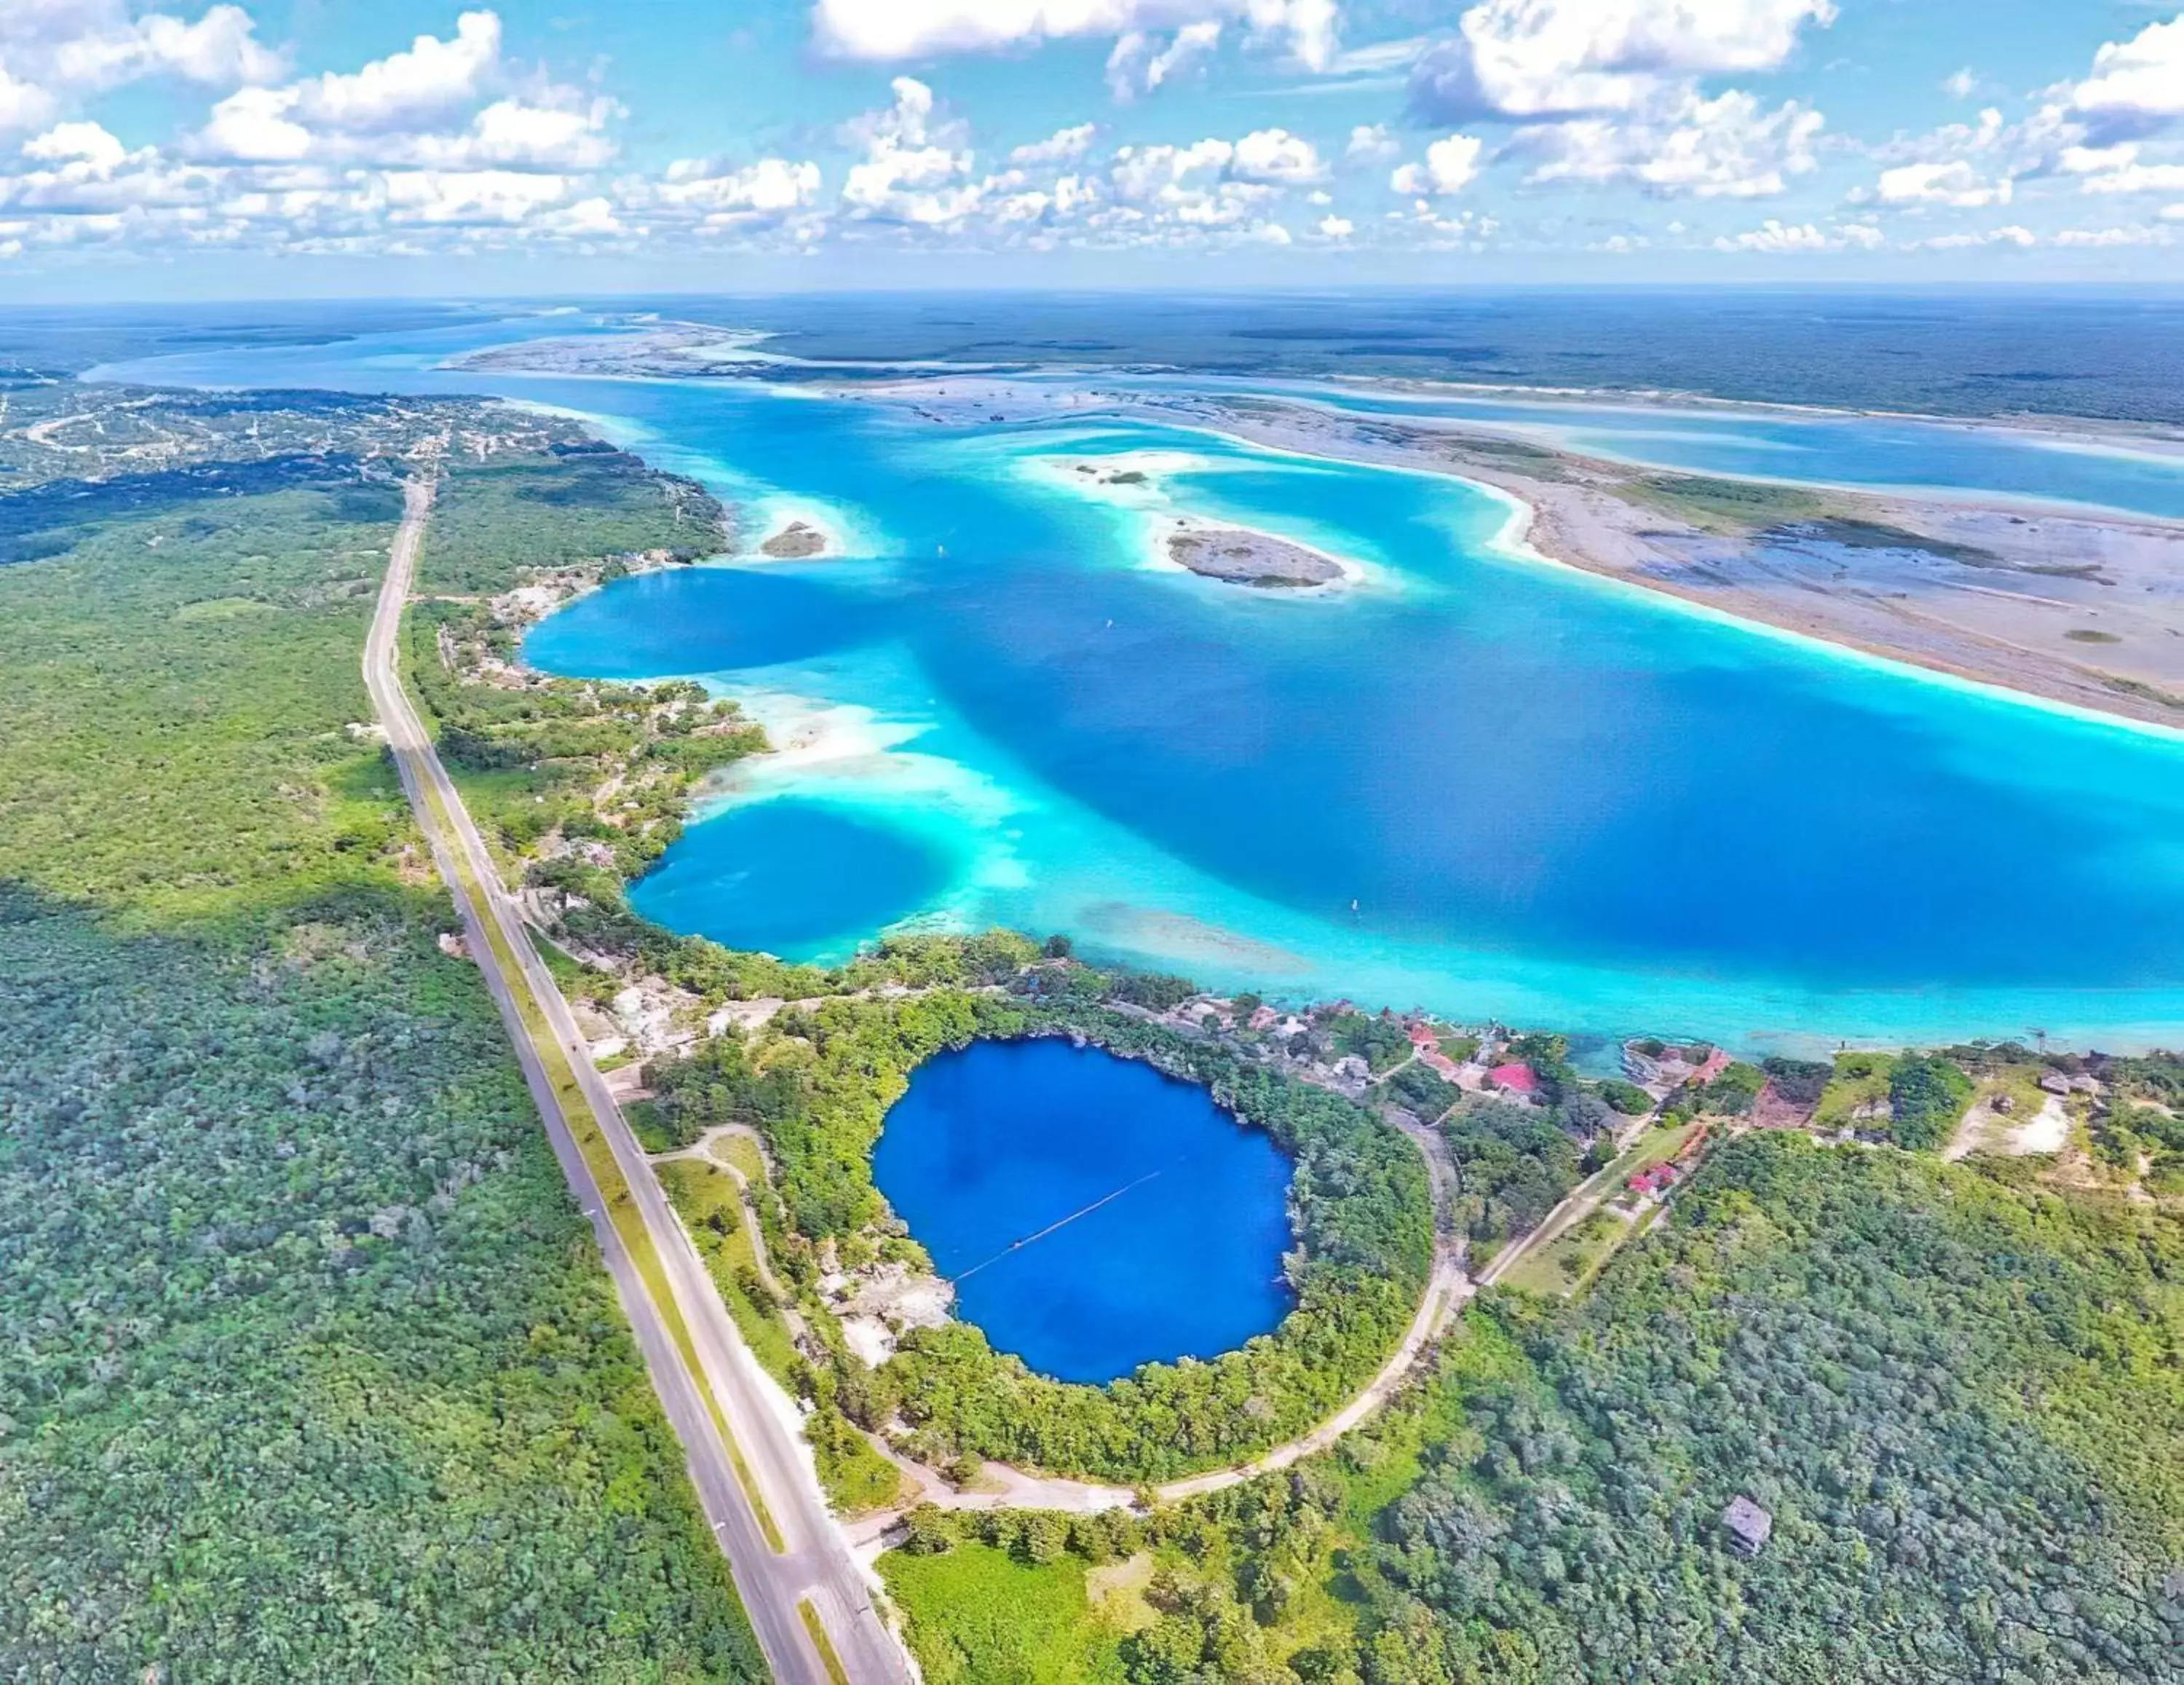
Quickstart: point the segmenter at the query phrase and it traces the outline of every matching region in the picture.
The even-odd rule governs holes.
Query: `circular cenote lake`
[[[1285,1204],[1291,1164],[1262,1130],[1241,1125],[1198,1086],[1167,1077],[1146,1064],[1056,1039],[979,1042],[922,1064],[887,1118],[872,1158],[875,1182],[957,1291],[957,1314],[1036,1371],[1065,1381],[1104,1384],[1152,1361],[1214,1357],[1277,1326],[1294,1303],[1280,1265],[1290,1241]]]

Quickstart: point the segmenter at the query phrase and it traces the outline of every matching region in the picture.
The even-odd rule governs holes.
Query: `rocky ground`
[[[1345,577],[1344,567],[1329,556],[1268,534],[1240,527],[1222,527],[1179,519],[1165,540],[1166,553],[1172,561],[1202,577],[1260,589],[1293,589],[1326,585]]]

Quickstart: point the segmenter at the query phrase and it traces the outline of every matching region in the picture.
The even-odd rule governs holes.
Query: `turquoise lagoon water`
[[[799,957],[833,958],[883,927],[1009,925],[1073,932],[1086,949],[1285,996],[1329,995],[1610,1035],[1646,1029],[1708,1035],[1745,1047],[2028,1032],[2114,1047],[2184,1034],[2184,750],[2172,736],[2070,716],[1746,627],[1510,552],[1502,501],[1458,481],[1262,454],[1192,432],[1128,423],[943,427],[895,405],[749,384],[494,377],[432,369],[449,351],[536,331],[501,323],[298,350],[198,354],[114,372],[167,381],[499,393],[590,412],[615,436],[749,507],[816,514],[850,536],[851,559],[787,564],[737,561],[621,581],[537,628],[529,654],[552,670],[616,677],[699,675],[749,703],[786,751],[742,767],[638,896],[655,917]],[[2046,495],[2166,513],[2184,469],[2153,459],[1888,421],[1710,416],[1698,434],[1757,463],[1792,454],[1805,477],[1996,488]],[[1247,521],[1357,559],[1365,580],[1337,594],[1255,594],[1149,565],[1156,524],[1177,513]],[[1625,453],[1711,471],[1759,471],[1609,421]],[[1104,456],[1148,469],[1146,488],[1093,487],[1072,465]]]
[[[1285,1201],[1291,1166],[1262,1131],[1245,1127],[1212,1104],[1205,1090],[1098,1050],[1045,1041],[977,1043],[922,1065],[888,1116],[873,1158],[874,1180],[958,1292],[957,1313],[1034,1370],[1067,1381],[1105,1383],[1152,1361],[1213,1357],[1276,1326],[1294,1303],[1281,1269],[1290,1241]]]
[[[634,908],[659,925],[751,949],[790,953],[856,941],[940,893],[948,883],[946,856],[901,830],[822,802],[791,798],[727,810],[701,826],[631,890]]]

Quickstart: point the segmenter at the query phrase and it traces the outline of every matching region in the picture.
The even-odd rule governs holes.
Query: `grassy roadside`
[[[765,1370],[788,1386],[800,1359],[790,1329],[756,1277],[756,1257],[741,1188],[726,1169],[701,1159],[682,1159],[659,1164],[655,1170],[669,1198],[689,1227],[715,1283],[744,1337]]]
[[[808,1598],[799,1604],[800,1616],[820,1657],[832,1685],[851,1685],[849,1675],[830,1641],[816,1607]]]
[[[682,1158],[655,1166],[663,1190],[688,1230],[723,1302],[757,1361],[793,1396],[806,1396],[815,1380],[800,1343],[799,1332],[831,1345],[843,1339],[831,1309],[810,1294],[783,1286],[782,1291],[794,1296],[800,1318],[773,1292],[758,1263],[765,1208],[774,1205],[761,1157],[754,1142],[732,1138],[725,1143],[733,1157],[751,1166],[749,1193],[729,1170],[707,1158]],[[893,1507],[905,1497],[900,1473],[833,1412],[819,1411],[806,1419],[805,1430],[827,1500],[843,1515],[857,1515]]]

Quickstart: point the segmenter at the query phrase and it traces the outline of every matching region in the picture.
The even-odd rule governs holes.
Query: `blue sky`
[[[2184,12],[2166,0],[515,0],[468,9],[432,0],[0,1],[0,298],[53,299],[900,287],[1866,281],[2170,281],[2184,276]]]

